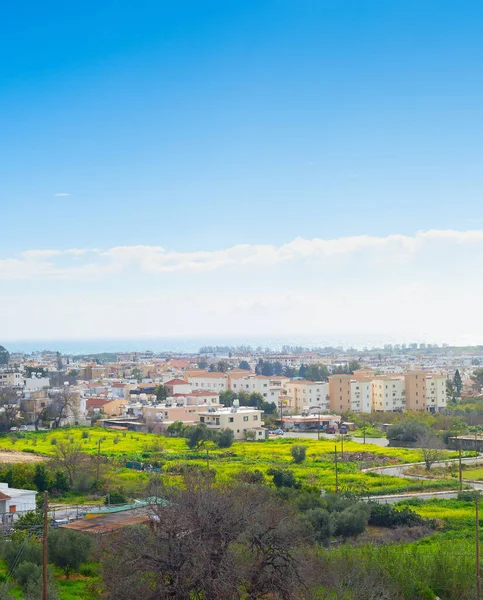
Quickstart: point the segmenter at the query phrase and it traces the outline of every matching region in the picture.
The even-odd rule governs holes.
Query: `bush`
[[[252,471],[245,470],[238,472],[235,477],[240,481],[244,483],[255,484],[265,484],[265,479],[264,474],[260,470],[256,469]]]
[[[56,445],[57,443],[57,438],[55,437],[51,437],[50,440],[51,445]]]
[[[273,477],[273,483],[277,488],[286,487],[297,489],[301,489],[301,483],[297,481],[294,475],[293,471],[286,469],[281,469],[271,468],[267,473]]]
[[[365,531],[368,523],[370,513],[370,509],[367,505],[357,504],[347,508],[335,516],[335,531],[336,535],[342,536],[344,539],[359,535]]]
[[[127,499],[122,489],[119,488],[110,492],[109,493],[109,499],[106,494],[106,496],[104,502],[107,506],[108,503],[113,504],[125,504],[127,503]]]
[[[326,510],[320,507],[311,509],[305,512],[304,519],[313,527],[315,540],[320,543],[327,546],[336,528],[336,524],[337,522],[333,515],[332,515]]]
[[[42,549],[39,543],[30,538],[26,539],[23,537],[15,537],[8,543],[4,544],[3,549],[3,559],[11,570],[14,567],[21,550],[21,555],[24,561],[38,565],[42,565]]]
[[[293,445],[291,448],[291,454],[294,462],[297,464],[304,462],[306,458],[306,451],[307,447],[302,445]]]
[[[377,526],[393,528],[398,527],[410,527],[421,526],[430,524],[430,522],[426,520],[416,513],[407,507],[400,510],[397,509],[388,504],[380,504],[375,502],[367,503],[370,508],[369,524]]]
[[[219,448],[228,448],[232,446],[234,441],[234,433],[230,428],[226,428],[218,431],[216,438],[216,442]]]
[[[82,434],[82,439],[88,439],[89,437],[89,432],[87,431],[83,431]]]
[[[68,577],[72,572],[78,571],[81,564],[88,561],[90,557],[92,544],[91,540],[88,536],[69,530],[58,529],[50,533],[48,540],[48,545],[49,559],[57,566],[63,569]]]
[[[31,579],[37,580],[41,580],[42,576],[42,567],[34,563],[26,561],[22,561],[15,570],[14,575],[17,582],[24,591],[27,585]]]

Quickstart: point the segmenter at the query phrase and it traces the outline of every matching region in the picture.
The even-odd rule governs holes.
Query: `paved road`
[[[290,438],[313,439],[317,439],[317,432],[285,432],[284,437]],[[368,438],[367,436],[366,441],[367,444],[374,444],[379,446],[384,447],[388,446],[388,442],[387,438]],[[329,434],[320,432],[320,439],[325,439],[336,440],[339,434]],[[351,441],[363,444],[363,438],[353,437]]]

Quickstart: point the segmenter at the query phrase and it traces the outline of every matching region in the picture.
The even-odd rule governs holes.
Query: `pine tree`
[[[458,397],[462,394],[461,393],[463,386],[461,376],[458,369],[455,372],[453,380],[454,388]]]

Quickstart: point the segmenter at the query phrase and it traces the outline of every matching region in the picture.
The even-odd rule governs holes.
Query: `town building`
[[[256,440],[263,440],[266,436],[266,431],[263,427],[262,415],[262,411],[251,407],[240,407],[234,406],[230,408],[211,409],[198,415],[201,423],[205,423],[209,428],[216,429],[223,429],[227,428],[233,430],[235,440],[242,440],[247,438],[247,431],[253,431]]]

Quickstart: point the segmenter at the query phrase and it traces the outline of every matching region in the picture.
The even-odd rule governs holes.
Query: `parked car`
[[[12,432],[16,432],[18,431],[18,427],[13,426],[13,427],[10,428],[11,433]]]
[[[25,425],[21,425],[19,429],[21,431],[28,431],[28,427]]]
[[[271,432],[271,433],[275,435],[284,435],[284,431],[280,428],[278,428]]]

